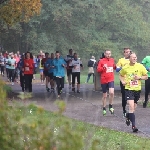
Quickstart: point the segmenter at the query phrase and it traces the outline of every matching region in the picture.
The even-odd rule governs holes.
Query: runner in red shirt
[[[113,58],[111,58],[111,52],[110,50],[106,50],[104,54],[105,56],[106,57],[100,60],[97,68],[97,72],[101,73],[100,74],[100,81],[103,93],[102,101],[103,103],[103,115],[106,115],[106,102],[107,94],[107,90],[109,90],[109,110],[111,113],[112,115],[114,112],[114,110],[112,106],[114,97],[114,69],[116,69],[116,66]]]
[[[24,75],[25,83],[25,91],[32,92],[32,84],[33,74],[34,66],[34,62],[32,58],[32,54],[29,52],[28,52],[25,54],[25,58],[23,64],[23,70],[22,70]]]

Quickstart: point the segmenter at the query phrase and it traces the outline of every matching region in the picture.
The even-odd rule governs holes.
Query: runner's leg
[[[72,76],[72,91],[75,91],[75,81],[76,75],[73,71]]]
[[[145,100],[143,104],[143,108],[146,108],[148,101],[148,96],[150,92],[150,78],[149,76],[147,80],[145,80]]]
[[[80,93],[80,72],[77,72],[77,93]]]
[[[120,85],[122,97],[122,105],[123,111],[123,115],[126,116],[126,103],[127,103],[125,99],[125,88],[121,82],[120,81]]]

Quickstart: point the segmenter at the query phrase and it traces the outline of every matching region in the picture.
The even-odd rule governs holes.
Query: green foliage
[[[20,92],[18,96],[18,98],[23,99],[21,100],[25,100],[33,97],[32,94],[27,92],[28,93]]]
[[[1,131],[0,138],[0,145],[2,150],[36,150],[102,150],[104,149],[109,150],[111,146],[111,150],[122,149],[135,149],[139,150],[143,149],[148,150],[150,145],[150,140],[142,138],[129,134],[130,133],[119,132],[91,125],[81,122],[67,118],[62,115],[66,108],[66,105],[64,101],[56,101],[56,105],[58,106],[58,113],[54,113],[48,112],[43,109],[32,104],[25,106],[23,102],[19,103],[12,103],[11,106],[7,104],[5,92],[4,87],[4,82],[0,81],[0,133]]]
[[[13,92],[12,91],[11,87],[6,84],[3,85],[3,90],[6,91],[6,94],[11,93],[9,92]]]
[[[33,51],[33,53],[37,54],[39,50],[53,52],[57,50],[61,51],[62,55],[66,55],[68,53],[68,49],[72,48],[81,55],[83,59],[88,57],[91,55],[96,55],[98,59],[100,54],[106,49],[110,49],[113,51],[113,55],[116,60],[122,55],[122,49],[125,47],[131,47],[131,49],[138,52],[140,59],[146,55],[150,44],[149,40],[150,30],[149,18],[150,8],[150,3],[146,0],[137,0],[136,2],[132,0],[115,0],[111,1],[97,0],[86,0],[78,1],[72,0],[68,1],[64,0],[57,1],[51,0],[43,0],[42,3],[41,15],[33,17],[28,23],[18,23],[15,27],[7,29],[7,28],[3,22],[0,22],[0,32],[1,36],[0,43],[6,50],[13,51],[20,50],[23,52],[29,50]]]

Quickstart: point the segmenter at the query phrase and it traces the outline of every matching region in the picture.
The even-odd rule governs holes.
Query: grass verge
[[[72,127],[72,131],[76,129],[75,133],[76,132],[80,131],[80,134],[83,135],[84,141],[85,143],[84,150],[89,150],[89,147],[91,147],[90,150],[93,150],[91,146],[93,139],[96,144],[96,149],[99,150],[103,149],[108,150],[149,150],[150,144],[150,139],[139,137],[129,133],[126,133],[112,130],[105,128],[92,125],[88,124],[89,123],[84,123],[80,121],[75,121],[77,120],[66,118],[68,117],[61,116],[61,119],[66,120],[70,122]],[[60,116],[58,114],[46,111],[44,111],[43,114],[44,120],[50,120],[51,123],[57,121],[58,122]],[[37,113],[36,113],[38,108],[36,107],[29,107],[28,110],[29,108],[28,112],[32,112],[33,113],[28,113],[28,117],[36,117]]]

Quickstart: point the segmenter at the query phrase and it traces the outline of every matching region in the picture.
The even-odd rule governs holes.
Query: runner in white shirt
[[[82,62],[81,63],[80,59],[78,59],[77,53],[74,53],[74,59],[72,61],[72,91],[76,92],[75,91],[75,78],[77,78],[77,93],[80,93],[79,88],[80,90],[80,68],[83,67]]]
[[[67,71],[67,79],[69,84],[69,88],[71,88],[71,84],[72,80],[71,82],[72,72],[72,68],[71,63],[74,58],[73,51],[72,49],[69,49],[69,53],[66,57],[65,60],[67,64],[67,69],[66,67]]]
[[[12,81],[12,85],[14,85],[15,74],[15,70],[16,60],[15,61],[14,56],[12,53],[11,58],[10,60],[9,58],[9,79],[11,83]]]

